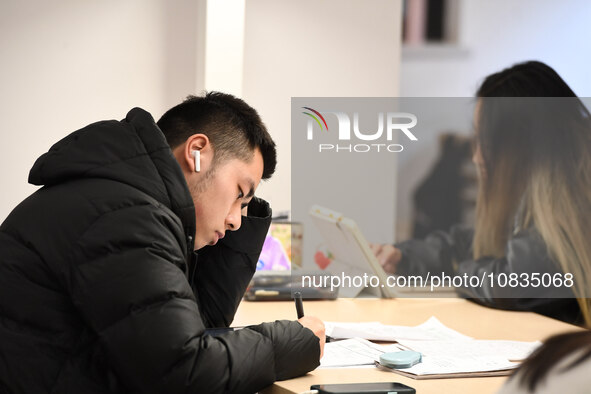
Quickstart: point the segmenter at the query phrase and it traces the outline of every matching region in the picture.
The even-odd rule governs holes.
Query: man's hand
[[[400,250],[391,245],[387,244],[370,244],[370,247],[376,256],[378,261],[383,268],[385,272],[391,274],[395,274],[397,265],[400,261],[402,256]]]
[[[320,342],[319,341],[320,347],[320,358],[322,358],[324,349],[325,341],[326,343],[325,328],[324,323],[319,319],[315,317],[305,316],[297,320],[303,326],[309,329],[319,338]]]

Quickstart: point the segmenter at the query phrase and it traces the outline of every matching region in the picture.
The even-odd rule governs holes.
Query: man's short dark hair
[[[209,139],[214,150],[214,163],[219,163],[227,159],[237,158],[247,162],[252,159],[256,148],[260,150],[264,164],[262,179],[269,179],[275,171],[276,163],[276,153],[275,144],[262,121],[256,110],[242,100],[231,95],[219,92],[210,92],[201,97],[189,95],[186,100],[166,112],[160,119],[157,124],[164,134],[171,149],[176,148],[192,135],[198,133],[205,134]]]

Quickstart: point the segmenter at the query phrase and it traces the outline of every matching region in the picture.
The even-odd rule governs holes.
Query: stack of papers
[[[351,338],[326,344],[324,355],[321,361],[321,368],[328,368],[372,365],[416,379],[443,378],[481,376],[494,376],[507,375],[541,344],[539,341],[533,342],[494,340],[476,340],[447,327],[433,316],[424,323],[415,327],[389,326],[378,323],[326,323],[327,334],[335,338]],[[419,351],[422,355],[422,362],[406,369],[391,369],[380,366],[378,362],[382,353],[409,350]],[[390,341],[398,343],[386,345],[372,343],[368,340]]]
[[[425,322],[415,327],[386,325],[377,322],[357,323],[345,323],[325,322],[326,334],[336,339],[340,339],[353,338],[357,337],[369,340],[398,342],[405,339],[412,340],[437,340],[460,339],[473,339],[443,325],[436,317],[432,317]]]
[[[393,369],[384,367],[376,363],[380,369],[388,370],[413,379],[420,379],[453,378],[491,376],[503,376],[511,374],[512,370],[517,367],[520,363],[511,362],[501,357],[481,357],[474,354],[468,357],[442,356],[424,356],[422,362],[417,364],[412,367],[404,369]]]
[[[403,350],[397,345],[382,345],[376,344],[361,338],[354,338],[328,343],[325,346],[324,356],[321,360],[320,368],[348,367],[368,365],[373,366],[376,360],[379,360],[380,355],[386,352],[397,351]]]

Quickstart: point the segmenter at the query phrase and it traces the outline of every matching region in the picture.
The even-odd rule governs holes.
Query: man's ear
[[[213,158],[213,150],[210,142],[207,136],[203,134],[193,134],[182,144],[176,148],[173,152],[182,169],[186,172],[192,173],[197,172],[206,172],[211,165]],[[197,168],[200,171],[196,171],[196,164],[198,164]],[[199,152],[196,155],[195,152]]]

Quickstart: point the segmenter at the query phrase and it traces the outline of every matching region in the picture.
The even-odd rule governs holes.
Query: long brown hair
[[[514,374],[511,379],[518,378],[520,384],[525,386],[530,392],[534,392],[537,385],[542,383],[548,373],[553,368],[564,358],[576,352],[580,352],[580,355],[574,361],[555,372],[558,374],[576,366],[591,357],[591,331],[581,331],[562,334],[551,337],[545,341],[544,345],[538,348],[520,367],[519,371]]]
[[[501,257],[505,255],[506,244],[513,231],[534,227],[543,239],[551,258],[559,264],[564,273],[572,273],[574,280],[574,290],[586,323],[591,326],[591,303],[589,299],[589,284],[591,280],[591,243],[587,238],[591,233],[591,119],[588,111],[568,86],[552,68],[540,62],[526,62],[487,77],[478,91],[479,102],[476,119],[476,140],[482,154],[483,166],[480,178],[473,249],[475,259],[485,256]]]

